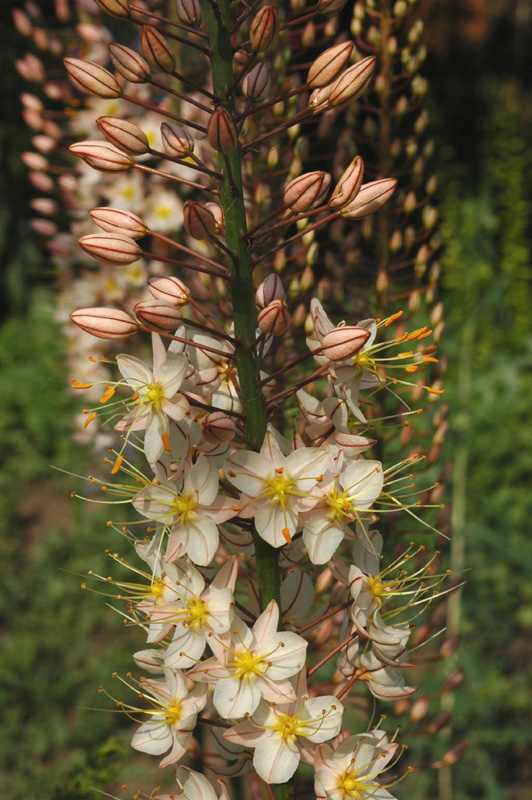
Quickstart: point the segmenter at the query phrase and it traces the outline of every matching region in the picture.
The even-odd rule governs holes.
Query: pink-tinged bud
[[[109,71],[97,64],[80,59],[71,57],[65,57],[64,63],[69,75],[75,86],[88,93],[104,99],[119,98],[122,94],[122,89],[114,77]]]
[[[215,230],[215,234],[219,233],[223,230],[225,223],[224,212],[222,206],[216,203],[212,202],[206,202],[204,207],[210,211],[213,215],[215,219],[216,225]]]
[[[200,23],[202,19],[202,16],[200,4],[197,0],[177,0],[176,5],[176,10],[178,18],[183,24],[194,26]]]
[[[48,219],[37,218],[30,221],[30,225],[33,230],[40,235],[45,237],[49,237],[53,236],[58,233],[58,228],[55,223]]]
[[[439,652],[440,658],[447,658],[455,652],[459,644],[461,639],[460,635],[456,634],[451,636],[447,639],[445,641],[440,648]]]
[[[342,9],[343,9],[347,2],[347,0],[318,0],[317,8],[320,13],[324,15],[333,15]]]
[[[173,331],[182,323],[182,316],[175,305],[163,300],[150,300],[137,303],[133,309],[140,323],[152,330]]]
[[[128,18],[130,16],[130,12],[128,0],[94,0],[97,6],[105,12],[114,17]]]
[[[225,154],[233,152],[237,145],[238,139],[234,125],[228,112],[224,108],[220,107],[214,111],[209,120],[207,128],[207,138],[211,147],[218,152]]]
[[[334,83],[332,87],[329,99],[329,104],[333,107],[337,107],[353,101],[361,95],[366,89],[372,77],[376,64],[376,60],[374,56],[369,56],[348,68]]]
[[[341,208],[352,202],[358,194],[361,188],[364,169],[363,159],[357,155],[343,174],[335,188],[328,203],[329,207],[335,209]]]
[[[307,85],[312,89],[321,88],[335,81],[340,75],[349,60],[354,46],[352,42],[346,41],[332,47],[324,51],[313,63],[309,70],[307,77]]]
[[[148,229],[145,223],[137,216],[128,211],[122,209],[109,207],[101,207],[89,210],[90,215],[98,226],[108,233],[115,234],[123,234],[133,239],[139,239],[146,235]]]
[[[270,44],[279,29],[279,20],[277,11],[273,6],[265,5],[256,14],[251,24],[250,31],[250,41],[252,52],[263,52]]]
[[[148,26],[143,26],[140,37],[142,52],[149,65],[153,70],[168,73],[172,73],[175,69],[175,60],[169,44],[159,32],[155,28]]]
[[[125,171],[131,168],[133,163],[130,157],[125,153],[107,142],[95,141],[85,141],[69,145],[69,151],[75,155],[80,157],[90,166],[100,171],[109,172]]]
[[[465,677],[465,673],[463,669],[459,669],[448,677],[444,683],[442,687],[442,692],[446,692],[453,691],[457,686],[461,684]]]
[[[231,441],[234,437],[236,429],[235,422],[222,412],[211,412],[201,419],[202,432],[204,437],[208,442],[213,444]]]
[[[22,162],[30,169],[44,172],[48,170],[49,164],[45,157],[37,153],[28,151],[21,154],[21,158]]]
[[[284,334],[288,330],[291,320],[287,304],[284,300],[275,300],[260,311],[258,315],[257,322],[259,329],[264,332],[270,333],[276,336]]]
[[[121,75],[127,80],[134,83],[145,83],[149,78],[151,73],[149,63],[139,54],[129,48],[119,44],[111,43],[108,48],[111,60],[117,71]]]
[[[216,221],[214,215],[205,207],[194,201],[187,201],[184,206],[183,215],[185,229],[192,238],[199,240],[203,240],[215,234],[216,226]]]
[[[111,264],[128,265],[133,263],[142,257],[142,251],[136,241],[128,236],[121,234],[93,234],[84,236],[79,239],[79,243],[83,250],[88,253],[96,259],[104,263]]]
[[[277,300],[285,300],[285,293],[282,282],[278,275],[275,273],[271,273],[266,278],[259,286],[256,292],[255,297],[256,304],[261,308],[264,308]]]
[[[285,189],[283,197],[284,202],[288,207],[297,212],[306,212],[318,206],[324,199],[329,189],[331,181],[331,174],[321,171],[306,173],[292,180]]]
[[[367,329],[354,326],[340,326],[325,334],[321,342],[321,353],[332,361],[342,361],[353,356],[360,351],[369,338],[370,333]]]
[[[342,216],[349,219],[361,219],[372,214],[381,208],[390,198],[394,193],[397,183],[396,179],[382,179],[362,186],[354,201],[353,201],[337,212]]]
[[[324,87],[316,89],[311,93],[309,100],[309,105],[315,113],[330,108],[329,100],[334,83]]]
[[[58,203],[50,198],[42,197],[38,197],[40,198],[35,198],[30,201],[30,205],[33,210],[43,215],[48,216],[55,216],[58,210]]]
[[[109,141],[115,146],[129,154],[136,155],[141,155],[149,152],[149,143],[147,138],[143,131],[135,124],[131,121],[118,118],[104,116],[97,118],[96,122],[100,130]]]
[[[19,9],[13,9],[11,13],[14,25],[18,32],[24,36],[30,36],[32,32],[32,23],[30,17],[26,13]]]
[[[347,454],[352,455],[357,455],[364,452],[376,444],[377,440],[369,439],[365,437],[356,435],[342,433],[337,431],[335,435],[336,444]]]
[[[442,766],[451,766],[461,759],[468,746],[468,741],[465,739],[459,742],[446,752],[441,760],[430,765],[433,768],[439,768]]]
[[[148,288],[152,295],[158,300],[163,300],[172,304],[177,307],[187,305],[190,294],[190,290],[177,278],[173,276],[154,276],[148,279]]]
[[[55,184],[52,178],[48,175],[38,172],[30,172],[28,175],[28,179],[34,187],[40,191],[47,192],[53,192],[55,188]]]
[[[180,127],[175,124],[166,122],[161,124],[161,133],[163,148],[168,155],[179,158],[185,158],[194,151],[194,141],[186,129]]]
[[[20,94],[20,99],[24,107],[33,111],[40,113],[44,111],[44,105],[42,101],[38,97],[34,95],[29,93],[24,92]]]
[[[73,311],[70,315],[71,320],[79,327],[83,330],[99,338],[116,340],[128,337],[135,333],[138,329],[138,324],[130,315],[123,311],[117,309],[101,307],[93,307],[91,308],[84,308]]]
[[[271,87],[271,81],[268,67],[264,61],[251,69],[244,79],[242,86],[242,92],[244,97],[255,102],[264,101],[269,95]]]
[[[429,708],[429,700],[427,696],[423,695],[415,700],[412,704],[410,710],[410,717],[411,721],[415,722],[419,722],[426,714]]]
[[[424,731],[426,734],[433,735],[437,733],[441,730],[451,721],[452,717],[452,712],[442,712],[429,721]]]
[[[52,152],[56,149],[57,145],[56,141],[52,138],[48,136],[42,135],[37,135],[32,138],[32,143],[35,148],[41,152],[48,154]]]

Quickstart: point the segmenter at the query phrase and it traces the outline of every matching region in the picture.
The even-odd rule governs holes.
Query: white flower
[[[270,704],[262,700],[252,717],[238,724],[223,735],[231,742],[254,748],[253,764],[259,776],[268,783],[284,783],[290,779],[296,770],[301,758],[309,764],[313,761],[314,745],[327,741],[339,733],[342,721],[343,707],[340,701],[334,696],[325,696],[310,698],[306,695],[305,669],[304,668],[293,682],[297,700],[292,703],[284,705]]]
[[[160,762],[160,768],[179,760],[186,751],[194,729],[198,713],[204,708],[207,698],[207,687],[197,687],[189,693],[182,672],[164,669],[165,680],[146,680],[142,685],[144,697],[152,702],[154,711],[150,719],[137,730],[132,739],[132,747],[142,752],[157,755],[170,751]]]
[[[330,746],[323,744],[317,748],[315,759],[315,793],[318,800],[383,800],[393,800],[392,795],[385,789],[377,778],[380,773],[384,771],[398,749],[398,744],[388,742],[385,732],[377,730],[345,738],[334,752]]]
[[[195,564],[206,566],[211,562],[218,546],[219,534],[217,526],[235,515],[229,498],[218,495],[219,480],[217,470],[205,456],[200,455],[197,462],[186,474],[182,491],[178,491],[174,483],[152,484],[139,491],[132,501],[134,507],[144,516],[154,521],[163,522],[165,530],[169,530],[169,537],[166,558],[168,562],[187,554]]]
[[[213,702],[218,713],[225,718],[237,718],[254,712],[262,697],[271,702],[286,703],[296,699],[292,685],[288,679],[299,671],[305,662],[307,643],[303,638],[292,632],[277,632],[279,612],[276,602],[272,600],[266,609],[259,617],[251,630],[235,614],[231,638],[211,636],[208,641],[216,657],[201,662],[186,674],[196,681],[215,683]]]
[[[183,419],[188,410],[188,401],[179,391],[187,370],[187,356],[167,353],[159,336],[153,333],[152,338],[154,355],[153,370],[136,357],[124,354],[116,356],[118,367],[126,382],[134,391],[133,397],[129,404],[135,408],[115,426],[119,430],[136,431],[146,429],[144,447],[147,460],[151,463],[155,463],[165,449],[164,436],[168,436],[168,426],[169,420],[179,421]]]
[[[278,548],[290,542],[297,529],[299,512],[311,508],[317,501],[310,491],[322,479],[330,458],[329,453],[325,449],[301,447],[285,457],[273,433],[268,431],[260,452],[238,451],[226,460],[225,471],[230,481],[248,497],[241,497],[242,510],[241,516],[254,516],[257,533],[273,547]]]

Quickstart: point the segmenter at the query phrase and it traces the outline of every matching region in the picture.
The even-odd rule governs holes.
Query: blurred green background
[[[425,71],[430,83],[429,103],[440,178],[439,203],[444,241],[441,295],[448,325],[442,348],[449,356],[445,395],[452,408],[443,459],[453,466],[446,500],[452,504],[455,539],[464,550],[467,585],[455,610],[463,642],[452,663],[466,671],[465,680],[452,696],[453,723],[439,743],[427,744],[427,761],[435,760],[454,742],[467,737],[469,748],[453,768],[451,781],[429,770],[402,785],[402,797],[466,800],[526,800],[532,796],[532,540],[529,531],[532,514],[532,181],[531,2],[426,0],[420,4],[429,56]],[[91,788],[117,776],[128,753],[128,730],[122,717],[85,710],[100,704],[96,688],[115,670],[128,671],[120,620],[97,599],[79,591],[79,574],[91,568],[105,572],[106,517],[68,499],[73,481],[50,468],[50,464],[68,470],[92,459],[69,438],[74,402],[65,396],[65,355],[61,332],[52,321],[54,271],[29,227],[31,190],[19,154],[29,146],[30,134],[21,121],[19,94],[25,87],[12,65],[26,43],[12,28],[9,2],[1,3],[2,77],[0,252],[1,264],[0,403],[0,602],[2,651],[0,657],[0,771],[7,777],[6,800],[17,800],[38,789],[40,800],[95,797]],[[139,647],[132,634],[131,649]]]

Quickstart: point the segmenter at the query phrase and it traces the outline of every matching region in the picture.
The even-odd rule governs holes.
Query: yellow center
[[[286,714],[279,714],[276,723],[271,727],[281,735],[283,739],[289,742],[293,741],[297,736],[305,736],[305,722],[300,720],[298,715],[291,716]]]
[[[149,385],[145,396],[152,406],[153,405],[158,410],[161,406],[162,402],[164,399],[164,387],[159,383]]]
[[[353,519],[353,509],[346,492],[338,493],[335,488],[326,498],[326,502],[330,509],[328,516],[331,520],[335,522],[348,517]]]
[[[150,593],[155,599],[156,603],[161,599],[163,594],[164,588],[164,582],[159,578],[155,578],[151,586]]]
[[[354,356],[354,362],[357,367],[361,370],[367,370],[374,373],[377,371],[377,367],[376,363],[368,354],[368,352],[361,351]]]
[[[277,474],[266,482],[266,495],[271,497],[271,503],[283,506],[287,505],[289,495],[294,494],[293,488],[295,481],[288,476],[281,474]]]
[[[168,725],[173,725],[179,723],[181,719],[182,713],[182,705],[179,701],[175,700],[171,706],[167,707],[165,714],[165,718]]]
[[[375,783],[368,783],[361,779],[357,778],[356,773],[346,771],[339,782],[338,787],[340,792],[354,800],[362,800],[363,796],[368,796],[363,793],[374,792],[377,787]]]
[[[188,603],[188,615],[185,621],[187,625],[195,630],[206,623],[206,620],[209,615],[208,609],[204,601],[202,601],[198,598],[195,598]]]
[[[188,493],[178,498],[175,502],[172,509],[173,515],[178,516],[181,522],[185,523],[189,522],[195,518],[196,514],[195,510],[198,504],[197,493]]]
[[[265,664],[263,656],[255,654],[247,649],[235,653],[234,661],[229,665],[235,667],[235,676],[249,679],[254,675],[261,676],[264,671]]]

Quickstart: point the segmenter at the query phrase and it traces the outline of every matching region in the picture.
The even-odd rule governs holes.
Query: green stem
[[[244,429],[251,446],[258,451],[264,440],[267,427],[266,404],[260,385],[260,370],[253,346],[256,338],[256,316],[253,281],[253,263],[246,239],[247,225],[243,189],[241,152],[238,146],[231,154],[219,156],[220,170],[223,174],[220,190],[220,197],[225,216],[226,244],[234,257],[228,260],[231,280],[231,295],[233,307],[235,336],[238,341],[235,351],[235,358],[244,412]],[[228,112],[232,119],[236,117],[234,97],[230,90],[234,82],[230,8],[230,0],[220,0],[215,4],[202,0],[202,9],[208,28],[209,43],[212,51],[211,60],[214,94],[220,106]],[[280,596],[279,551],[262,540],[255,531],[253,535],[255,546],[260,606],[262,611],[273,598],[280,607]]]

